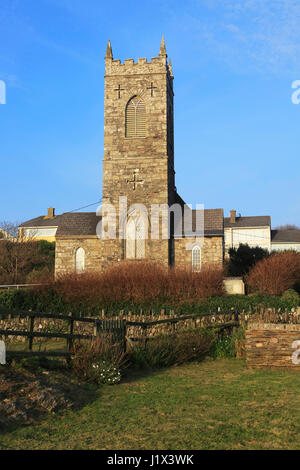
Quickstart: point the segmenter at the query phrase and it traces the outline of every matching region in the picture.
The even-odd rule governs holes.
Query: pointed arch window
[[[80,273],[84,272],[85,268],[85,251],[83,248],[79,248],[76,250],[75,257],[75,269],[76,273]]]
[[[125,137],[130,138],[145,137],[146,129],[146,111],[144,102],[139,97],[135,96],[131,98],[127,104],[125,114]]]
[[[200,247],[196,246],[192,248],[192,271],[195,272],[200,272],[201,270],[201,251]]]
[[[139,217],[135,215],[129,216],[126,226],[126,259],[141,259],[145,258],[145,243],[146,225],[142,217]]]

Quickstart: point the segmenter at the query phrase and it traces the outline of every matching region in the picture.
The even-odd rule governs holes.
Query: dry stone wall
[[[245,346],[247,367],[255,369],[292,369],[300,371],[300,324],[249,323],[246,334]]]

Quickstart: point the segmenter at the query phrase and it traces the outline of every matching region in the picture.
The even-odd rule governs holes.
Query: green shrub
[[[245,336],[245,327],[241,326],[230,334],[219,334],[215,342],[211,351],[210,355],[215,358],[230,358],[234,357],[241,356],[241,349]]]
[[[42,273],[40,280],[40,282],[47,280],[47,282],[53,280],[53,276],[55,259],[55,242],[51,243],[46,241],[20,241],[16,242],[9,240],[3,240],[0,245],[0,284],[23,284],[29,282],[27,278],[33,271],[36,282],[38,280],[37,273]]]
[[[219,336],[216,341],[212,351],[211,352],[211,356],[215,358],[235,357],[236,352],[235,351],[235,343],[232,337],[233,336],[229,336],[225,335],[223,336]]]
[[[41,290],[21,290],[0,291],[0,305],[9,309],[29,310],[46,313],[67,314],[71,312],[85,316],[99,316],[104,309],[107,317],[118,315],[121,309],[124,313],[131,312],[138,315],[142,312],[146,314],[153,313],[159,315],[163,309],[167,315],[203,314],[204,315],[217,313],[219,309],[223,313],[241,312],[242,310],[249,311],[254,311],[255,308],[272,308],[284,310],[288,310],[292,307],[296,307],[298,303],[284,297],[257,294],[253,294],[246,296],[240,295],[220,296],[212,297],[205,301],[182,302],[180,305],[172,302],[138,302],[134,303],[126,301],[118,301],[109,303],[99,302],[92,305],[87,302],[79,302],[68,300],[50,288]]]
[[[281,299],[284,302],[288,304],[290,304],[291,307],[296,307],[299,305],[300,299],[299,293],[292,289],[288,289],[282,294]]]
[[[89,374],[91,380],[97,384],[101,384],[114,385],[120,382],[121,378],[121,374],[120,369],[109,362],[102,360],[97,360],[91,364]]]
[[[230,258],[229,260],[227,269],[230,276],[243,276],[248,273],[251,268],[260,260],[266,258],[269,254],[268,250],[263,249],[259,247],[251,247],[246,244],[240,244],[238,248],[229,248],[229,254]]]

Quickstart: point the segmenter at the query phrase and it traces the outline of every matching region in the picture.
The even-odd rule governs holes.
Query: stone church
[[[224,218],[222,209],[202,209],[203,220],[201,234],[197,232],[197,210],[190,209],[189,221],[183,235],[178,228],[178,221],[167,209],[175,204],[183,209],[186,202],[178,195],[175,183],[174,152],[174,108],[173,73],[171,63],[167,56],[164,38],[162,39],[159,55],[149,61],[145,58],[139,58],[135,63],[133,59],[126,59],[123,63],[119,60],[114,59],[110,42],[108,42],[105,59],[104,155],[103,164],[103,185],[102,204],[114,207],[116,218],[114,237],[100,237],[97,228],[105,215],[93,212],[65,213],[57,216],[51,208],[46,217],[42,216],[22,224],[23,230],[47,228],[52,229],[56,242],[56,275],[77,271],[100,270],[112,263],[117,263],[124,259],[137,260],[143,259],[157,261],[166,266],[183,267],[199,271],[204,266],[213,265],[222,267],[224,255]],[[149,215],[140,209],[141,203],[150,215],[153,205],[162,208],[161,214],[168,218],[169,235],[164,237],[160,226],[155,237],[150,235],[152,229]],[[120,201],[125,199],[127,204],[125,212],[120,206]]]

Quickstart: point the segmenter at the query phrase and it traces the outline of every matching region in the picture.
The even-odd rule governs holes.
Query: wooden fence
[[[40,286],[43,284],[15,284],[13,285],[0,285],[0,290],[14,290],[25,289]]]
[[[147,329],[156,325],[173,324],[190,319],[195,319],[201,315],[189,315],[147,322],[129,321],[122,319],[115,319],[111,320],[94,318],[87,318],[72,314],[66,315],[19,311],[12,310],[0,307],[0,319],[21,319],[23,318],[28,319],[27,330],[22,330],[0,329],[0,337],[16,336],[28,338],[27,351],[7,351],[7,357],[46,356],[61,357],[69,357],[72,353],[74,340],[91,340],[96,337],[103,334],[109,335],[112,342],[119,342],[126,350],[127,332],[128,328],[132,326],[137,326],[141,328],[142,334],[140,338],[145,344],[150,339],[147,335]],[[66,340],[67,351],[63,352],[57,351],[33,351],[33,344],[34,338],[62,339]],[[35,323],[37,319],[62,320],[68,323],[68,333],[58,332],[45,332],[35,331]],[[74,334],[74,322],[94,324],[93,335],[85,334]],[[238,320],[225,323],[216,323],[205,327],[208,328],[215,328],[219,330],[224,330],[239,326]]]
[[[6,318],[10,319],[15,318],[28,318],[28,330],[20,330],[0,329],[0,336],[8,337],[9,336],[16,336],[28,338],[28,347],[27,351],[7,351],[7,356],[52,356],[56,357],[63,356],[68,357],[72,350],[74,340],[90,340],[94,337],[93,335],[73,334],[74,326],[74,322],[92,323],[95,325],[95,319],[77,317],[71,314],[67,316],[56,314],[50,314],[27,312],[17,312],[6,309],[0,308],[0,318]],[[67,351],[65,352],[49,351],[33,351],[33,344],[34,338],[62,339],[66,339]],[[34,331],[35,323],[36,319],[62,320],[69,323],[69,333],[55,332],[50,333],[48,332],[44,332]],[[96,334],[96,329],[94,329],[94,335]]]

